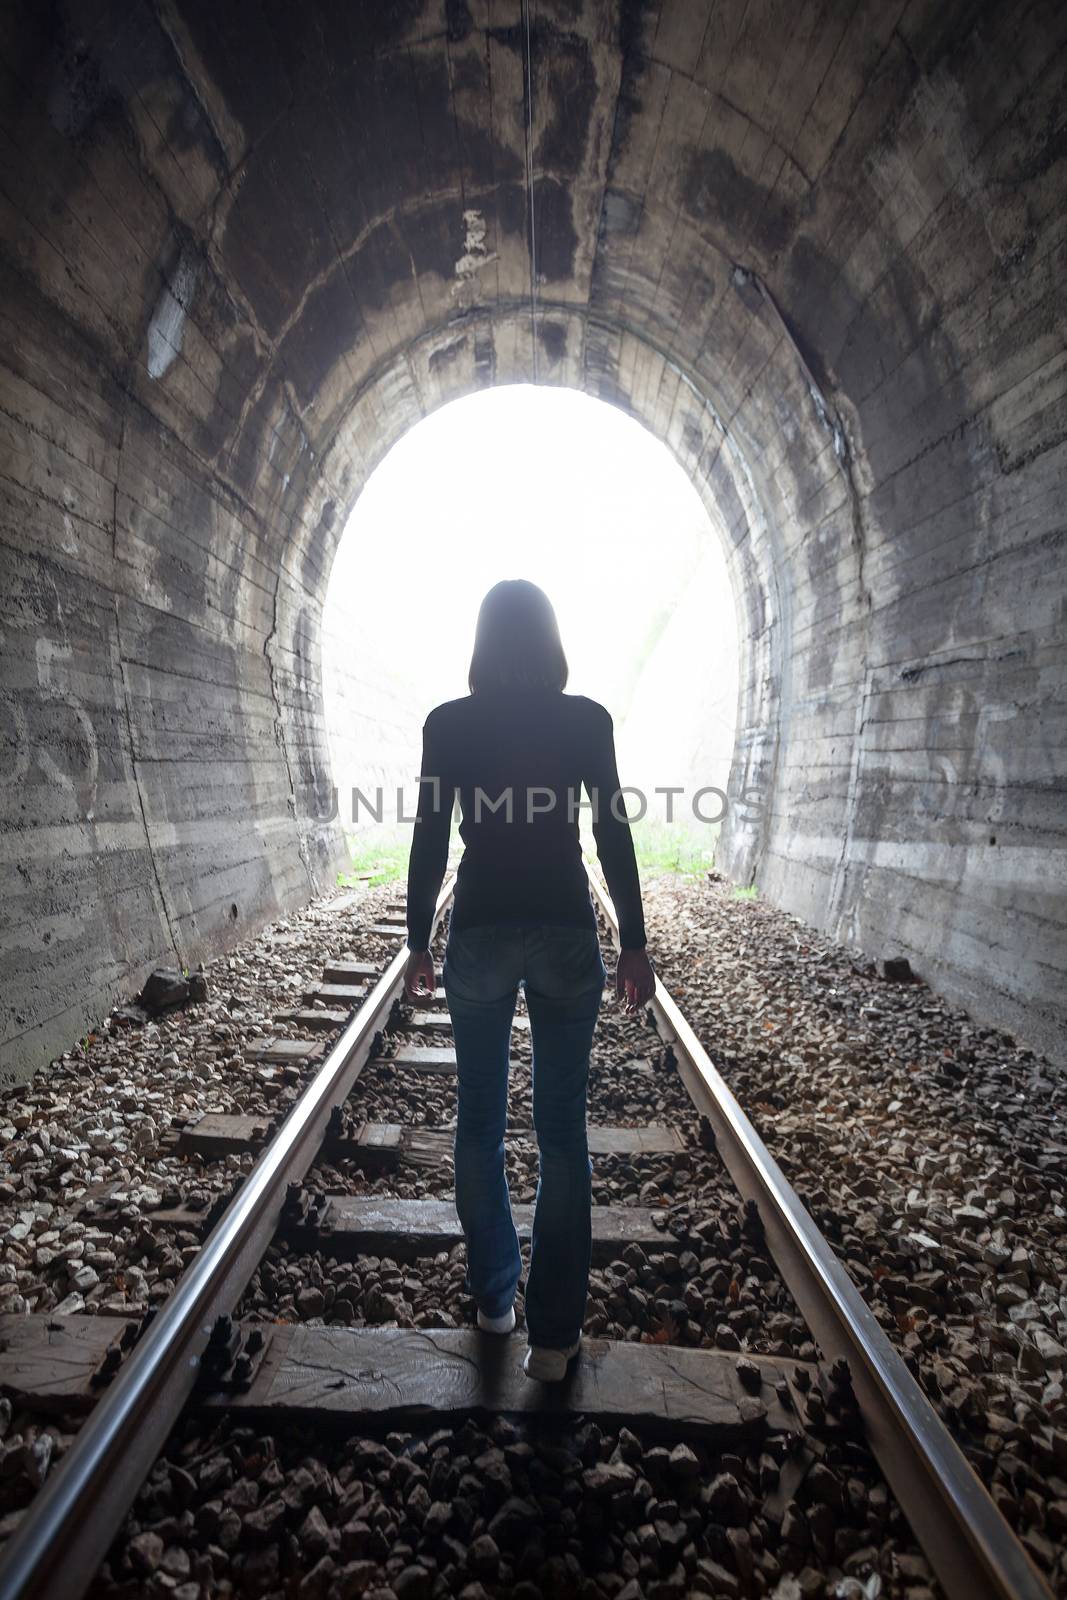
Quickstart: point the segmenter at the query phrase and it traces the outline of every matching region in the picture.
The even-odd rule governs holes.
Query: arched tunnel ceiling
[[[329,882],[339,854],[322,725],[318,625],[333,550],[361,484],[393,440],[436,405],[479,386],[519,381],[570,384],[629,409],[668,442],[697,483],[727,546],[745,640],[735,780],[758,804],[733,815],[724,846],[729,870],[808,920],[875,953],[901,948],[943,989],[1053,1050],[1064,1041],[1062,863],[1053,707],[1063,683],[1064,10],[959,0],[614,0],[279,4],[277,0],[62,0],[52,8],[12,4],[0,22],[4,144],[4,667],[0,730],[11,756],[0,802],[8,849],[2,1062],[19,1072],[162,954],[194,959]]]

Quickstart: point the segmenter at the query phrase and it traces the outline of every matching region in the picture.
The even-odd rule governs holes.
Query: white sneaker
[[[489,1317],[478,1308],[477,1315],[477,1324],[479,1329],[492,1334],[505,1335],[513,1331],[516,1325],[516,1313],[513,1305],[507,1312],[498,1317]]]
[[[570,1346],[562,1349],[530,1346],[524,1360],[524,1372],[531,1379],[542,1382],[549,1383],[562,1381],[566,1376],[569,1362],[579,1352],[580,1338]]]

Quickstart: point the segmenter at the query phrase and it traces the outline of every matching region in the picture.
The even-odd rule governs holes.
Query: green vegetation
[[[714,864],[715,846],[719,831],[717,827],[676,822],[668,823],[662,819],[646,818],[631,824],[637,862],[642,875],[672,874],[701,879]],[[587,822],[581,828],[583,847],[588,858],[594,859],[597,851]]]
[[[390,829],[375,827],[357,835],[347,834],[347,840],[351,862],[351,871],[338,873],[337,883],[343,887],[355,887],[362,883],[374,886],[406,879],[411,830]]]
[[[745,887],[735,887],[731,898],[743,900],[754,900],[758,898],[758,891],[755,885]]]
[[[667,822],[661,819],[647,818],[631,824],[636,856],[642,876],[670,874],[701,879],[714,864],[715,846],[719,831],[718,826]],[[337,873],[339,887],[375,886],[405,880],[411,839],[411,827],[391,828],[377,826],[346,837],[352,865],[348,871]],[[587,859],[596,860],[596,849],[587,817],[583,816],[580,829],[582,845]],[[461,842],[454,834],[450,854],[450,870],[454,870],[461,852]],[[756,889],[735,889],[737,898],[756,898]]]

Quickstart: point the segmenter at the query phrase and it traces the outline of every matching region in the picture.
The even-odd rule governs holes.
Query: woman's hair
[[[468,680],[471,692],[499,686],[536,685],[562,690],[568,679],[568,666],[561,642],[555,612],[545,592],[527,580],[515,579],[498,582],[486,595],[480,607]]]

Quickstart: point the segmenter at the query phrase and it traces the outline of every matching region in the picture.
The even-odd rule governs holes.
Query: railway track
[[[22,1403],[88,1412],[75,1443],[21,1521],[0,1562],[1,1600],[84,1594],[172,1428],[187,1407],[268,1421],[278,1429],[328,1421],[341,1428],[392,1427],[469,1415],[580,1417],[711,1450],[756,1451],[785,1511],[813,1465],[854,1438],[870,1447],[947,1596],[1037,1598],[1050,1592],[786,1181],[662,984],[651,1008],[669,1077],[624,1109],[616,1122],[604,1122],[591,1085],[590,1147],[595,1167],[614,1176],[595,1185],[592,1332],[567,1384],[545,1391],[520,1375],[524,1338],[488,1339],[441,1312],[433,1282],[460,1271],[460,1233],[448,1195],[454,1062],[443,998],[397,1012],[407,951],[401,947],[383,970],[347,961],[328,964],[317,991],[285,1018],[300,1038],[261,1041],[267,1069],[302,1063],[315,1073],[285,1121],[212,1113],[172,1131],[178,1150],[204,1162],[253,1150],[257,1162],[228,1204],[208,1209],[165,1197],[151,1221],[197,1235],[200,1247],[168,1299],[146,1325],[97,1317],[0,1317],[0,1387]],[[710,1237],[702,1213],[719,1204],[718,1230],[739,1265],[727,1289],[779,1273],[811,1337],[742,1355],[727,1319],[720,1349],[687,1327],[685,1283]],[[529,1123],[529,1051],[520,1014],[509,1113],[509,1173],[522,1237],[536,1155]],[[322,1320],[344,1301],[344,1272],[366,1261],[386,1323],[392,1289],[410,1273],[414,1326],[355,1327]],[[716,1151],[737,1194],[685,1192],[689,1151]],[[617,1315],[645,1327],[643,1341],[595,1337]],[[591,885],[609,936],[617,934],[610,902],[592,873]],[[292,1261],[305,1288],[278,1307]],[[101,1195],[91,1213],[100,1228],[115,1208]],[[323,1025],[341,1031],[327,1050],[320,1041]],[[438,902],[435,929],[451,896],[447,885]],[[330,1262],[332,1277],[300,1264]],[[385,928],[403,942],[400,917]]]

